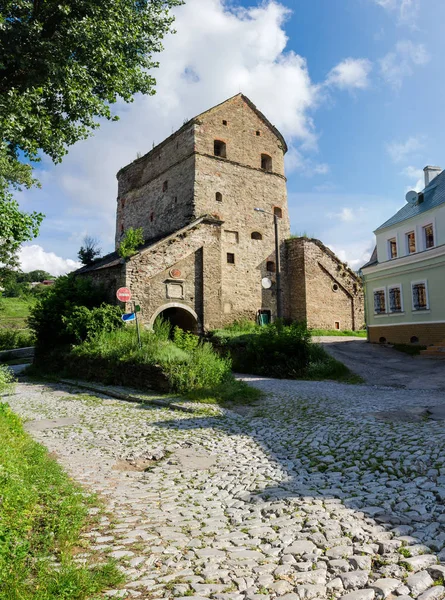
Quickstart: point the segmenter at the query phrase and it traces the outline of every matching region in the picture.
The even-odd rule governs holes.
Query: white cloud
[[[366,89],[369,85],[369,75],[372,69],[372,63],[367,59],[359,59],[347,58],[334,67],[329,73],[326,80],[326,85],[335,86],[341,89],[346,89],[350,90],[359,89]]]
[[[415,67],[426,65],[430,61],[430,56],[423,44],[415,44],[409,40],[404,40],[397,43],[394,50],[390,52],[379,61],[381,74],[385,81],[392,86],[396,90],[400,89],[405,78],[413,75]]]
[[[417,29],[417,22],[420,10],[420,4],[419,0],[374,0],[377,4],[390,12],[392,12],[397,15],[398,25],[406,25],[413,29]]]
[[[411,136],[404,142],[394,142],[387,144],[386,148],[389,155],[394,163],[400,163],[406,161],[408,157],[416,154],[424,148],[425,141],[423,136],[419,136],[417,137]]]
[[[132,105],[121,104],[116,107],[121,121],[104,123],[94,136],[73,146],[61,165],[54,167],[46,160],[42,163],[46,171],[44,189],[22,193],[25,203],[43,205],[43,211],[66,223],[67,243],[73,230],[81,231],[88,227],[89,234],[100,239],[106,252],[111,249],[115,225],[116,171],[136,158],[138,152],[145,153],[192,117],[241,91],[246,94],[285,136],[290,148],[288,164],[302,172],[325,174],[329,168],[309,158],[307,154],[316,150],[317,138],[311,112],[321,99],[320,87],[311,81],[305,59],[292,51],[286,51],[287,38],[283,27],[290,11],[274,0],[246,9],[236,8],[222,0],[188,0],[184,5],[176,8],[175,34],[164,39],[164,50],[159,57],[160,67],[155,73],[157,83],[155,96],[136,96]],[[74,241],[71,246],[74,253]]]
[[[63,275],[80,267],[81,263],[69,259],[65,259],[58,256],[52,252],[46,252],[40,245],[34,244],[29,246],[22,246],[19,252],[19,259],[22,271],[25,272],[29,272],[35,270],[43,270],[55,276]]]
[[[412,180],[417,180],[413,184],[406,187],[405,191],[415,190],[415,191],[419,192],[425,187],[424,182],[424,173],[422,169],[418,169],[412,166],[409,166],[403,169],[402,174],[403,175]]]

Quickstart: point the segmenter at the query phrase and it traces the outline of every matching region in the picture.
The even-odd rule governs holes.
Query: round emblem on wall
[[[181,276],[181,271],[179,270],[180,269],[174,268],[170,270],[170,276],[173,278],[180,278]]]

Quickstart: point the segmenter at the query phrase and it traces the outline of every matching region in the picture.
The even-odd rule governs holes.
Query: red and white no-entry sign
[[[129,302],[131,299],[131,292],[129,288],[125,287],[122,287],[117,290],[116,295],[118,299],[122,302]]]

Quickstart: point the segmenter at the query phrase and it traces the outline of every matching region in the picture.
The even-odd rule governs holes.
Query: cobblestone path
[[[7,399],[13,409],[27,420],[30,433],[54,452],[60,462],[76,479],[106,499],[109,517],[102,517],[100,526],[84,535],[91,545],[77,559],[88,560],[88,553],[115,556],[128,578],[122,590],[108,590],[107,596],[147,599],[168,598],[231,600],[266,600],[277,597],[287,600],[347,598],[361,600],[388,598],[432,600],[444,597],[445,555],[445,422],[426,412],[425,407],[444,406],[445,398],[437,392],[306,382],[250,379],[269,394],[258,405],[233,411],[205,408],[194,414],[92,396],[68,386],[20,383],[16,394]]]

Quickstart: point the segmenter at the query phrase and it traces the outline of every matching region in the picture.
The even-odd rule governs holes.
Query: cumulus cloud
[[[385,81],[398,91],[401,87],[405,78],[413,75],[415,67],[424,66],[430,61],[430,56],[423,44],[415,44],[409,40],[404,40],[397,43],[394,50],[385,55],[380,61],[380,72]]]
[[[374,2],[386,10],[395,14],[399,25],[406,25],[416,30],[420,8],[420,4],[419,0],[374,0]]]
[[[406,141],[402,142],[394,142],[387,144],[386,149],[389,155],[394,163],[400,163],[406,161],[410,157],[416,154],[424,148],[425,143],[423,137],[419,136],[410,136]]]
[[[46,252],[40,245],[34,244],[32,245],[22,246],[19,252],[19,259],[22,271],[25,272],[29,272],[35,270],[43,270],[55,276],[63,275],[80,267],[81,263],[75,261],[70,259],[65,259],[52,252]]]
[[[367,59],[359,59],[347,58],[334,67],[329,73],[326,80],[326,85],[335,86],[341,89],[346,89],[350,90],[359,89],[366,89],[369,85],[369,75],[372,69],[372,63]]]
[[[419,192],[425,187],[424,182],[424,173],[422,169],[419,169],[412,166],[408,166],[402,170],[402,174],[408,178],[412,181],[414,180],[414,183],[406,187],[406,191],[413,190]]]

